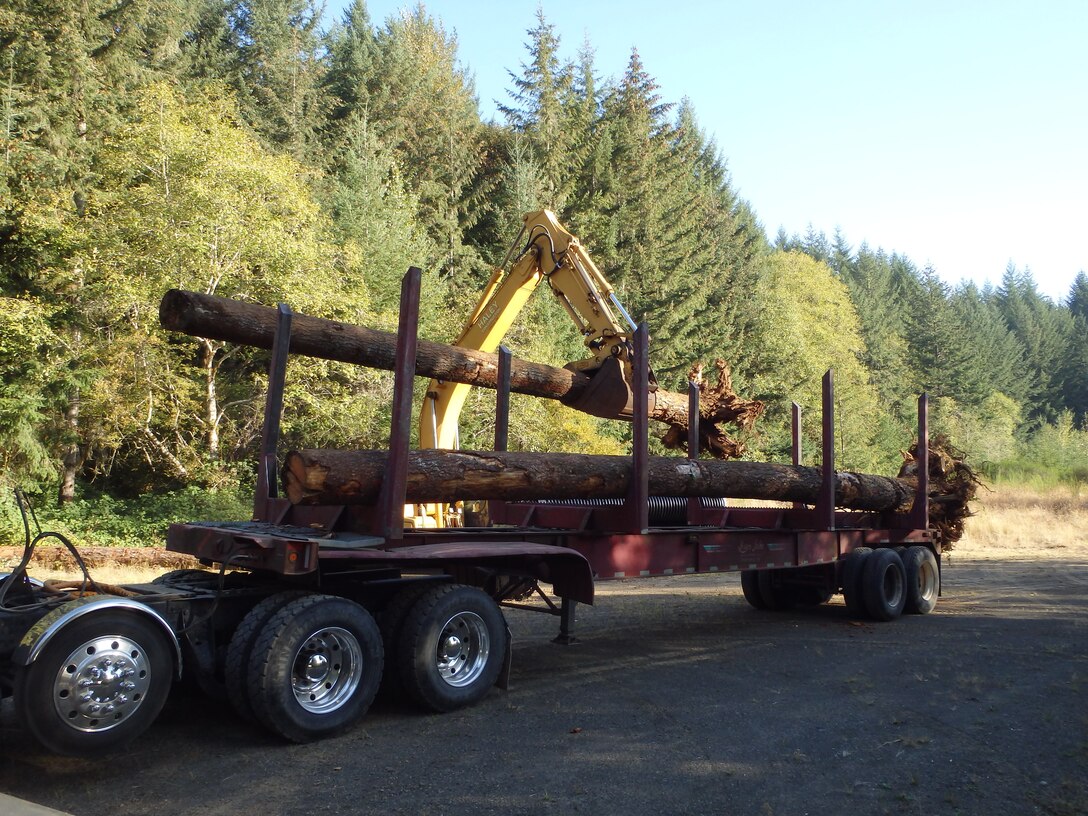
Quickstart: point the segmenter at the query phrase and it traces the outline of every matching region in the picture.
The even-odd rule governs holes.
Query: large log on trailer
[[[271,349],[278,317],[275,308],[183,290],[169,290],[160,302],[160,322],[164,328],[200,337]],[[330,320],[297,314],[293,315],[290,352],[392,371],[395,365],[396,334]],[[579,410],[608,418],[629,418],[617,404],[613,394],[603,395],[595,392],[601,381],[584,373],[515,359],[511,368],[511,390],[516,393],[557,400]],[[498,355],[422,340],[418,342],[415,370],[416,375],[495,389],[498,384]],[[716,425],[728,421],[749,429],[763,409],[762,402],[738,399],[730,388],[726,399],[715,389],[705,389],[700,405],[702,447],[721,459],[738,456],[744,449]],[[658,389],[649,394],[649,417],[672,426],[672,445],[681,446],[686,436],[688,417],[688,396]],[[728,383],[728,371],[719,360],[719,386],[723,372]]]
[[[618,498],[626,496],[633,471],[630,457],[553,453],[422,450],[409,452],[407,502],[448,502],[470,499],[501,499],[511,501],[552,500],[574,498]],[[744,461],[689,460],[676,457],[649,457],[649,490],[651,495],[764,499],[814,503],[818,500],[822,477],[819,468]],[[327,505],[374,503],[387,469],[387,451],[304,450],[288,453],[283,470],[284,489],[292,503]],[[866,474],[840,472],[836,474],[836,506],[867,511],[907,511],[912,505],[915,485],[909,481]]]

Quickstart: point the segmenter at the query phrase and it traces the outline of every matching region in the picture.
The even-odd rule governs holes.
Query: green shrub
[[[35,502],[35,512],[42,529],[63,533],[77,546],[104,546],[152,547],[164,545],[167,528],[171,522],[201,520],[241,520],[250,518],[252,511],[252,495],[250,487],[240,487],[211,489],[189,487],[178,491],[121,499],[104,494],[85,495],[61,509],[46,505],[40,499]],[[0,545],[22,545],[24,541],[23,527],[12,493],[0,498]]]

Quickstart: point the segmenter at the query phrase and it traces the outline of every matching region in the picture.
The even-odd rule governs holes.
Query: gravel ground
[[[956,555],[944,568],[945,593],[934,614],[881,624],[851,621],[839,597],[823,608],[785,613],[758,612],[745,605],[735,574],[601,584],[597,605],[579,608],[577,645],[552,645],[556,621],[539,614],[507,612],[515,639],[511,686],[469,709],[446,715],[423,715],[405,705],[380,699],[359,727],[340,737],[305,746],[283,744],[239,720],[226,705],[177,692],[151,730],[122,753],[96,759],[57,758],[41,752],[19,728],[8,700],[0,709],[0,790],[81,816],[160,814],[458,814],[777,814],[1086,814],[1088,807],[1088,548],[1043,562]]]

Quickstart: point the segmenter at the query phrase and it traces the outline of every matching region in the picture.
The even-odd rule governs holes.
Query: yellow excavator
[[[536,288],[545,279],[574,322],[592,356],[566,366],[598,378],[598,372],[608,371],[600,379],[620,384],[620,403],[628,404],[634,322],[620,302],[612,288],[575,236],[566,230],[550,210],[539,210],[524,215],[522,228],[500,268],[496,268],[466,326],[453,345],[493,353]],[[434,380],[430,381],[420,414],[419,449],[458,449],[458,418],[472,385]],[[462,523],[460,508],[430,504],[406,506],[405,522],[407,527],[458,526]],[[622,407],[602,411],[589,409],[590,414],[620,415]]]

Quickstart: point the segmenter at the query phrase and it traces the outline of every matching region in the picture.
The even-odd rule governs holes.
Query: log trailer
[[[397,344],[390,443],[379,495],[363,503],[298,504],[283,495],[277,480],[279,427],[294,315],[282,304],[277,312],[252,521],[202,521],[170,525],[166,548],[195,556],[206,568],[168,573],[150,583],[100,588],[88,579],[80,589],[58,594],[26,574],[34,544],[58,533],[34,533],[26,515],[27,553],[19,566],[0,580],[0,692],[11,697],[22,724],[44,747],[59,753],[97,755],[138,736],[153,723],[175,681],[190,680],[210,694],[228,699],[240,716],[294,742],[314,740],[349,728],[363,716],[381,685],[399,687],[426,710],[448,711],[481,701],[495,684],[505,689],[513,654],[504,608],[528,609],[557,616],[560,644],[573,641],[576,605],[593,603],[595,580],[739,571],[744,597],[757,609],[779,610],[798,604],[820,604],[841,591],[852,614],[882,620],[932,610],[940,590],[940,533],[930,527],[926,398],[919,398],[917,480],[912,502],[882,510],[842,510],[842,492],[853,476],[834,470],[833,379],[824,377],[823,458],[815,497],[783,507],[731,507],[726,496],[652,497],[649,488],[648,454],[648,335],[644,324],[632,336],[633,441],[626,495],[609,501],[489,501],[489,527],[406,528],[403,513],[408,496],[412,382],[415,374],[420,271],[412,268],[404,280]],[[505,350],[498,358],[496,449],[505,450],[512,360]],[[698,451],[698,388],[689,389],[689,451]],[[698,470],[699,460],[676,456],[673,467],[680,477]],[[794,466],[800,461],[799,409],[794,406]]]

